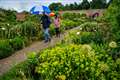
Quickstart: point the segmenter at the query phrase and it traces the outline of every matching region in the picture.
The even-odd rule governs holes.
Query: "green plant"
[[[24,40],[20,37],[15,37],[14,39],[10,39],[10,43],[14,50],[19,50],[23,48],[24,46],[25,48],[25,45]]]
[[[0,59],[10,56],[12,54],[13,50],[12,46],[10,45],[8,40],[0,40]]]
[[[55,28],[54,24],[51,24],[50,27],[50,33],[51,35],[55,35]]]
[[[66,30],[70,29],[74,27],[78,26],[77,23],[71,20],[63,20],[61,23],[62,25],[65,29]]]
[[[26,60],[25,62],[23,62],[15,66],[11,69],[9,70],[11,71],[9,71],[3,75],[1,77],[0,75],[0,80],[34,80],[34,79],[31,74],[31,70],[29,66],[29,64]]]
[[[64,39],[65,43],[69,43],[82,44],[88,44],[93,42],[97,44],[100,44],[105,42],[103,35],[99,32],[84,32],[80,30],[74,30],[70,32],[69,33],[69,34],[65,36],[65,41]],[[81,29],[81,28],[80,27],[80,29]]]
[[[113,78],[119,79],[119,72],[116,71],[116,68],[113,68],[114,64],[114,63],[111,56],[108,55],[103,48],[102,48],[98,46],[97,49],[95,46],[93,49],[90,45],[84,44],[86,45],[76,45],[70,44],[72,45],[64,45],[64,47],[62,46],[58,46],[52,49],[48,49],[44,51],[42,51],[39,57],[39,62],[37,66],[36,67],[36,71],[39,75],[39,77],[43,80],[53,80],[60,77],[61,78],[60,76],[65,76],[63,77],[67,79],[65,80],[77,80],[82,79],[86,80],[91,79],[101,79],[99,80],[106,79],[115,79]],[[99,55],[99,51],[101,50],[102,49],[102,50]],[[95,48],[95,52],[94,49],[95,47],[96,49]]]
[[[92,39],[92,35],[91,34],[93,33],[87,32],[75,31],[71,31],[73,32],[70,32],[68,36],[66,36],[66,42],[70,42],[77,44],[85,44],[90,43]],[[68,39],[68,37],[69,37],[69,38]],[[70,40],[71,41],[69,41],[69,40]]]
[[[105,19],[110,23],[110,31],[112,39],[113,39],[119,43],[120,39],[120,30],[119,32],[120,26],[120,22],[119,24],[120,20],[120,10],[119,9],[120,5],[120,1],[117,0],[113,0],[109,7],[108,8],[105,15]],[[113,14],[114,14],[114,15],[113,16]]]
[[[86,22],[83,24],[79,26],[81,27],[83,31],[92,32],[98,31],[99,29],[98,23],[96,22]]]
[[[74,13],[75,12],[71,13],[67,12],[62,15],[63,19],[75,20],[73,19],[77,18],[75,19],[84,18],[82,17],[86,18],[86,14]]]

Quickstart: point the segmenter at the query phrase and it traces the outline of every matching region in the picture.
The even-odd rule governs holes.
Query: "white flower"
[[[8,24],[7,24],[8,26],[10,25]]]
[[[117,47],[117,43],[114,41],[113,41],[109,43],[109,47],[114,48],[115,48]]]
[[[82,28],[79,29],[82,30]]]
[[[79,33],[81,32],[77,32],[77,35],[81,34]]]
[[[3,30],[5,30],[4,26],[2,29]]]

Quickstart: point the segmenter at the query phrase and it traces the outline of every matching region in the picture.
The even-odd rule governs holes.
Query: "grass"
[[[21,71],[26,70],[26,69],[28,66],[28,62],[26,61],[24,62],[23,62],[17,65],[12,68],[6,73],[1,76],[0,75],[0,80],[26,80],[24,75],[23,75]],[[29,80],[31,80],[30,78]]]

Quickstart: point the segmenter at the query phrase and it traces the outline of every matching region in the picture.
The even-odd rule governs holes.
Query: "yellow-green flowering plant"
[[[70,44],[65,44],[67,45],[57,46],[55,48],[44,50],[46,51],[41,52],[39,58],[39,62],[36,67],[35,72],[39,74],[40,77],[41,75],[41,79],[46,80],[55,80],[53,79],[62,80],[71,80],[88,79],[98,79],[104,76],[106,76],[105,79],[110,78],[108,79],[112,79],[111,74],[112,68],[113,68],[114,71],[116,69],[111,66],[115,65],[113,63],[112,58],[105,53],[99,53],[92,48],[89,44],[80,45]],[[99,55],[103,54],[102,55],[102,56]],[[106,57],[105,58],[105,59],[102,58]],[[116,77],[119,78],[119,76]],[[106,55],[108,56],[103,56]],[[118,74],[117,72],[116,74]]]

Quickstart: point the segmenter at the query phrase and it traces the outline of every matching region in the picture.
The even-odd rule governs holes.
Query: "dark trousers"
[[[60,28],[55,28],[56,36],[56,37],[60,37]]]

